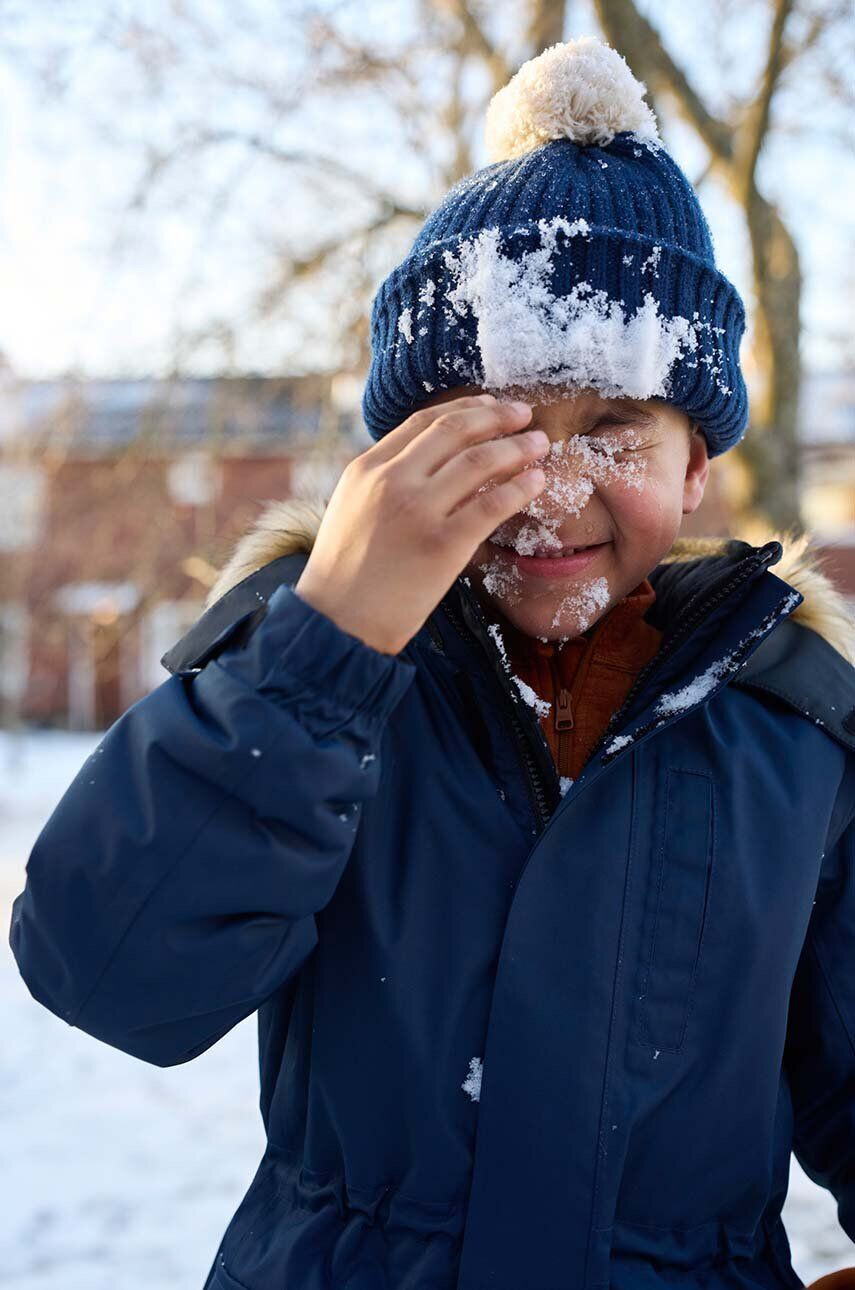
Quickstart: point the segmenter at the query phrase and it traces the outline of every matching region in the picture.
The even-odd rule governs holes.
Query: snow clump
[[[678,314],[670,319],[660,315],[658,300],[648,291],[634,315],[626,318],[621,304],[586,281],[576,282],[567,295],[554,296],[550,283],[560,233],[564,243],[575,236],[590,236],[590,227],[582,217],[571,223],[562,216],[537,221],[541,246],[516,257],[504,255],[502,230],[490,226],[458,244],[457,254],[447,249],[442,253],[449,280],[444,294],[455,312],[465,318],[470,312],[476,321],[476,340],[480,355],[480,369],[466,373],[486,391],[538,383],[596,389],[605,398],[626,396],[641,399],[670,396],[670,371],[684,352],[697,350],[699,326]],[[655,268],[658,258],[655,247],[645,265]],[[398,322],[399,331],[410,324],[404,310]]]
[[[468,1093],[471,1099],[476,1102],[480,1100],[481,1084],[482,1080],[483,1066],[481,1059],[474,1057],[469,1061],[469,1073],[461,1086],[464,1091]]]

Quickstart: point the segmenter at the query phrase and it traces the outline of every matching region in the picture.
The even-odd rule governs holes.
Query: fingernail
[[[510,404],[511,409],[518,413],[522,413],[531,411],[531,407],[528,403],[521,401],[512,401]]]

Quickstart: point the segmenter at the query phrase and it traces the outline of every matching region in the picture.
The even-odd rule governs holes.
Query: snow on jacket
[[[344,631],[293,591],[321,517],[317,507],[292,501],[268,509],[221,576],[206,612],[164,660],[172,675],[113,724],[37,838],[12,915],[11,946],[32,996],[70,1024],[144,1061],[167,1067],[199,1056],[239,1021],[258,1009],[262,1114],[269,1144],[208,1272],[209,1290],[726,1290],[800,1286],[781,1219],[792,1147],[807,1173],[836,1197],[841,1227],[855,1240],[855,662],[846,604],[803,541],[680,541],[650,575],[662,641],[564,796],[540,723],[508,675],[483,610],[461,577],[399,656],[384,655]]]

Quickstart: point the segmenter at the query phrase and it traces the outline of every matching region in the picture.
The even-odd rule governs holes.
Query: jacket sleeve
[[[855,819],[850,819],[836,843],[826,852],[813,910],[791,993],[785,1063],[794,1109],[793,1152],[806,1174],[816,1183],[831,1192],[837,1203],[839,1222],[846,1234],[855,1241]]]
[[[202,1053],[293,976],[318,942],[315,915],[330,901],[353,847],[363,805],[378,789],[380,774],[379,742],[384,723],[412,681],[416,666],[400,656],[385,655],[350,635],[283,583],[270,598],[265,615],[238,648],[225,632],[222,650],[193,676],[172,676],[120,716],[71,783],[39,835],[27,863],[25,888],[13,903],[9,944],[33,998],[70,1024],[145,1061],[162,1067],[185,1062]]]

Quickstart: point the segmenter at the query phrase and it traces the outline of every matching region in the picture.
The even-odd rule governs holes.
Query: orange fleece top
[[[655,589],[647,578],[580,636],[564,642],[543,641],[520,632],[501,614],[503,639],[514,673],[552,706],[548,714],[539,720],[551,750],[560,776],[576,779],[614,712],[621,706],[637,675],[659,649],[663,633],[645,621],[643,616],[656,599]]]

